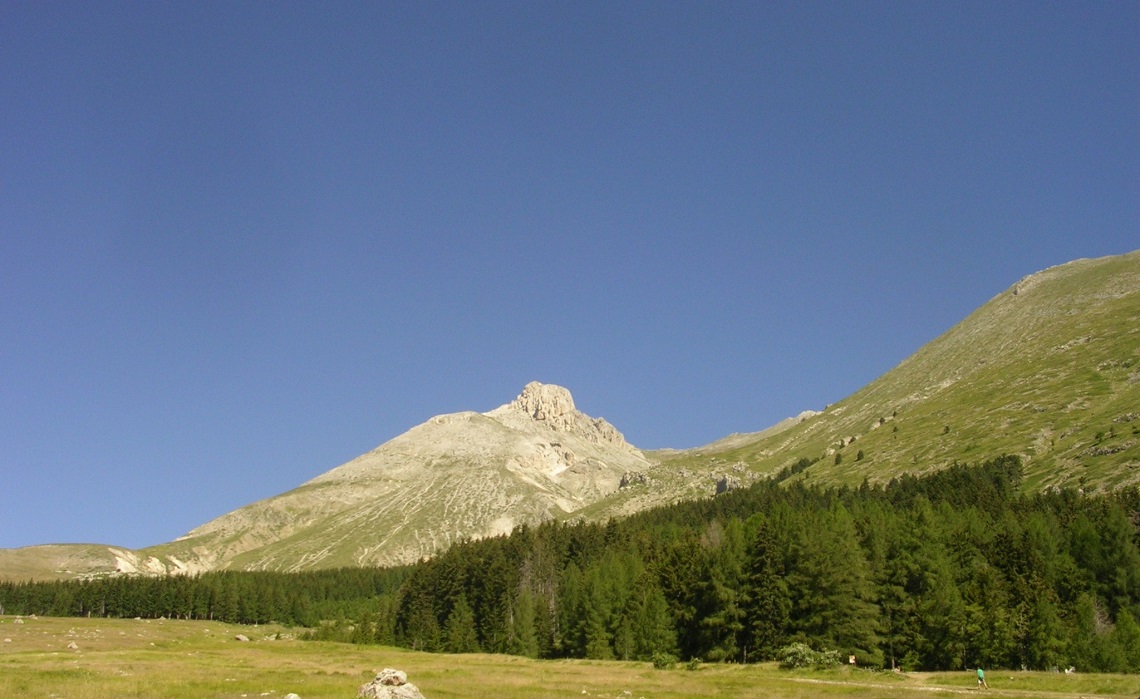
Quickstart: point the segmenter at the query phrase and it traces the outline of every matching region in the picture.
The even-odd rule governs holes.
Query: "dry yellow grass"
[[[360,686],[385,666],[404,670],[428,699],[465,698],[506,699],[576,697],[667,699],[706,697],[791,699],[824,696],[901,697],[959,696],[974,691],[972,676],[967,672],[896,675],[846,669],[822,672],[784,672],[772,666],[703,665],[698,669],[656,670],[646,663],[586,661],[541,661],[493,655],[434,655],[389,648],[293,640],[290,630],[277,627],[241,627],[208,622],[45,618],[17,620],[0,616],[0,697],[57,699],[156,698],[232,699],[282,696],[293,691],[305,699],[352,699]],[[1053,699],[1084,697],[1135,697],[1140,694],[1139,676],[1073,675],[990,671],[990,696]],[[249,643],[234,640],[239,633],[250,637]]]

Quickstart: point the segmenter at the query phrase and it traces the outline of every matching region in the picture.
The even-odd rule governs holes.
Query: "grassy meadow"
[[[894,674],[845,668],[826,671],[783,671],[770,664],[752,666],[704,664],[693,670],[680,663],[673,670],[656,670],[646,663],[574,660],[542,661],[495,655],[436,655],[391,648],[296,640],[294,630],[271,626],[251,627],[192,621],[49,618],[17,618],[0,616],[0,696],[52,699],[157,698],[229,699],[283,696],[292,691],[304,699],[349,699],[384,666],[403,669],[428,699],[474,698],[612,697],[616,699],[678,699],[686,697],[787,698],[826,696],[892,697],[956,696],[975,691],[973,675],[967,672]],[[988,673],[989,695],[1003,697],[1135,697],[1140,695],[1140,676],[992,671]],[[234,640],[239,633],[252,639],[248,642]]]

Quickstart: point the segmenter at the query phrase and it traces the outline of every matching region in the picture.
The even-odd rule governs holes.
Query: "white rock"
[[[376,678],[382,685],[393,686],[401,686],[407,684],[407,677],[405,672],[399,670],[385,669],[378,674]]]
[[[535,419],[541,421],[547,420],[553,422],[558,418],[575,411],[575,406],[571,393],[563,387],[550,384],[543,384],[539,382],[530,382],[524,388],[521,394],[512,402],[511,406],[523,411]]]
[[[406,674],[401,671],[387,668],[378,673],[373,681],[360,687],[358,697],[362,699],[424,699],[422,694],[415,685],[407,682]]]

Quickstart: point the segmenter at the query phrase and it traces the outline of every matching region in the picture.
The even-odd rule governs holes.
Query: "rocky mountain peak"
[[[626,451],[636,451],[612,425],[602,418],[593,418],[577,410],[569,390],[560,386],[532,381],[525,386],[522,392],[513,401],[486,414],[516,429],[531,430],[537,427],[574,435],[596,445],[606,444],[617,446]]]
[[[558,418],[574,413],[576,409],[570,391],[564,387],[532,381],[525,386],[521,394],[509,404],[511,408],[522,411],[538,421],[558,422]]]

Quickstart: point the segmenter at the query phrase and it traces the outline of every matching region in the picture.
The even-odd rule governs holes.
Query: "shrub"
[[[671,669],[677,661],[676,657],[666,652],[658,651],[653,654],[652,659],[653,666],[658,669]]]
[[[815,651],[806,644],[797,642],[784,647],[777,651],[777,657],[780,662],[780,668],[791,669],[809,667],[822,668],[835,666],[840,664],[841,660],[839,652],[835,650],[825,651]]]

